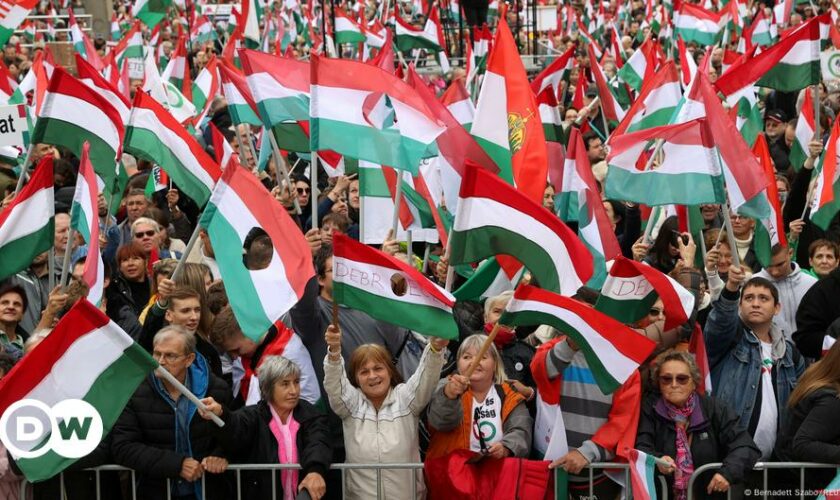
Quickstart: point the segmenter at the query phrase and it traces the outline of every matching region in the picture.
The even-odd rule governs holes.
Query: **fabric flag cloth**
[[[638,48],[617,73],[618,77],[637,92],[641,90],[645,81],[653,77],[656,73],[656,44],[652,40],[648,39]]]
[[[751,84],[787,92],[800,90],[810,85],[818,84],[821,78],[820,55],[820,18],[816,17],[804,24],[792,33],[754,57],[746,58],[738,65],[734,65],[716,80],[715,87],[725,95],[728,96]]]
[[[518,259],[534,276],[543,288],[567,295],[573,295],[592,276],[593,268],[592,258],[585,246],[563,222],[539,204],[528,199],[525,194],[506,184],[498,177],[473,165],[468,165],[459,196],[458,208],[450,236],[450,265],[476,262],[498,254],[506,254]]]
[[[532,201],[540,201],[544,193],[548,167],[547,152],[542,125],[540,121],[538,107],[512,34],[505,21],[500,19],[477,104],[475,117],[470,133],[498,166],[500,170],[499,175],[507,182],[516,186]]]
[[[166,13],[169,7],[172,3],[172,0],[137,0],[134,4],[131,11],[132,17],[140,20],[150,28],[153,28],[161,22],[166,17]]]
[[[569,136],[568,147],[563,165],[558,175],[554,176],[550,179],[556,190],[554,202],[554,207],[558,217],[565,222],[577,222],[580,205],[579,197],[584,190],[598,191],[596,183],[580,131],[576,128],[572,128]]]
[[[350,43],[362,43],[366,41],[366,38],[357,22],[348,16],[342,8],[335,8],[335,41],[337,44]]]
[[[562,126],[562,119],[558,106],[558,102],[552,89],[547,87],[537,95],[538,110],[543,130],[545,141],[561,144],[565,142],[565,133]]]
[[[317,55],[311,58],[310,145],[312,150],[333,150],[343,155],[408,171],[416,175],[421,159],[436,155],[435,140],[446,128],[429,106],[413,88],[395,76],[376,67],[355,61],[325,58]],[[395,115],[397,125],[391,115]]]
[[[712,391],[711,373],[709,363],[704,337],[700,324],[696,322],[689,340],[688,351],[694,355],[696,363],[701,375],[701,379],[696,390],[702,394],[711,395]]]
[[[579,193],[579,214],[578,235],[593,257],[594,271],[593,275],[587,283],[589,287],[599,289],[606,279],[607,271],[607,263],[616,257],[621,255],[621,249],[605,209],[599,191],[592,189],[586,189]]]
[[[630,475],[633,498],[639,500],[657,500],[656,485],[654,478],[656,470],[656,461],[654,456],[647,454],[636,449],[631,449],[626,451],[630,466]]]
[[[450,293],[430,281],[419,271],[405,262],[354,240],[338,232],[333,237],[333,300],[348,307],[363,311],[376,319],[394,324],[425,335],[454,340],[458,338],[458,330],[452,311],[455,299]]]
[[[214,55],[207,63],[204,68],[200,71],[192,85],[191,93],[193,105],[196,109],[196,117],[194,121],[196,126],[200,126],[209,114],[216,96],[222,94],[221,87],[221,80],[218,69],[219,61]]]
[[[695,299],[693,294],[667,275],[648,265],[620,256],[614,261],[596,304],[595,309],[625,324],[632,324],[645,317],[657,299],[662,299],[665,317],[664,331],[670,330],[687,322],[693,310]]]
[[[133,109],[126,132],[125,143],[126,152],[149,160],[163,167],[182,192],[191,198],[200,206],[204,206],[221,174],[220,168],[181,124],[154,99],[143,92],[136,92]]]
[[[224,169],[227,165],[230,159],[235,154],[233,149],[224,136],[211,121],[207,124],[211,131],[213,149],[216,160],[221,169]]]
[[[588,49],[590,64],[590,68],[593,75],[600,99],[600,106],[604,117],[609,122],[616,125],[622,121],[626,114],[626,112],[621,106],[612,92],[605,73],[596,59],[593,47],[590,45]]]
[[[300,300],[308,281],[315,275],[309,246],[297,226],[283,206],[270,194],[255,176],[234,161],[228,165],[218,183],[199,222],[207,230],[227,290],[233,312],[244,334],[257,342],[279,318]],[[259,270],[246,268],[242,258],[243,243],[254,228],[260,228],[270,237],[273,248],[272,256],[267,267]]]
[[[4,279],[28,267],[36,256],[50,249],[54,242],[54,203],[53,180],[53,164],[51,156],[45,156],[38,165],[29,181],[13,200],[0,214],[0,279]]]
[[[116,166],[116,158],[121,149],[124,127],[122,118],[118,110],[96,91],[72,76],[60,67],[56,67],[47,87],[40,113],[32,135],[32,143],[44,143],[66,147],[76,156],[81,156],[82,145],[86,142],[90,143],[90,159],[97,173],[103,180],[106,186],[113,186],[118,173]]]
[[[570,74],[575,64],[575,54],[576,48],[573,46],[556,59],[534,78],[531,83],[531,87],[536,96],[546,87],[551,87],[559,101],[563,97],[559,95],[561,82],[565,82],[568,87]]]
[[[674,35],[679,36],[686,42],[695,42],[699,45],[704,46],[708,46],[715,45],[719,40],[721,33],[721,16],[725,11],[718,13],[711,12],[698,5],[692,4],[686,2],[681,4],[680,10],[674,18]]]
[[[625,117],[613,132],[611,138],[626,133],[659,126],[667,125],[674,114],[682,96],[682,92],[676,67],[673,61],[669,60],[660,67],[651,78],[647,78],[643,84],[640,93],[627,112]]]
[[[474,301],[479,302],[483,299],[496,296],[504,292],[515,289],[525,271],[524,266],[510,278],[502,268],[495,257],[491,257],[481,263],[469,278],[458,289],[453,292],[453,296],[460,301]]]
[[[100,253],[98,203],[99,187],[97,183],[97,177],[89,160],[89,144],[84,143],[79,165],[79,172],[70,213],[71,220],[70,227],[78,232],[88,244],[88,251],[83,268],[82,279],[90,288],[87,297],[90,302],[98,305],[102,299],[104,291],[104,264]]]
[[[76,63],[77,74],[80,81],[84,83],[108,101],[120,115],[123,124],[127,123],[130,113],[131,104],[129,100],[107,80],[103,77],[99,71],[78,54],[74,54]]]
[[[605,182],[605,193],[608,198],[626,200],[649,205],[679,204],[696,205],[707,203],[723,203],[725,199],[722,171],[715,157],[715,145],[704,119],[698,119],[687,123],[651,128],[615,137],[610,142],[611,147],[607,158],[608,170]],[[653,140],[663,141],[660,153],[646,150]],[[661,156],[655,168],[645,168],[652,153]]]
[[[270,127],[286,121],[308,121],[310,101],[310,68],[309,63],[288,58],[275,56],[251,50],[241,50],[240,55],[247,84],[264,124]]]
[[[461,77],[452,82],[440,98],[440,102],[447,108],[455,119],[463,126],[465,130],[469,131],[475,116],[475,107],[464,84],[464,80]]]
[[[24,399],[34,399],[50,407],[69,399],[81,399],[94,407],[102,419],[103,437],[107,435],[138,386],[158,365],[145,350],[95,306],[85,299],[81,299],[61,319],[50,334],[9,371],[0,382],[0,413],[4,413],[14,402]],[[78,460],[58,455],[53,449],[36,458],[16,458],[16,463],[30,482],[48,480]],[[51,427],[47,424],[42,431],[42,439],[15,444],[20,447],[28,445],[30,450],[50,439]],[[63,433],[69,430],[60,423],[58,427]]]
[[[229,110],[233,124],[238,125],[244,123],[251,125],[264,125],[258,113],[256,104],[247,83],[246,77],[233,64],[226,60],[222,60],[218,67],[220,76],[222,92],[227,101]]]
[[[764,134],[760,134],[757,138],[753,151],[763,168],[767,187],[764,195],[771,210],[770,217],[757,220],[754,231],[753,246],[758,261],[765,268],[771,265],[772,257],[772,248],[776,245],[787,246],[784,221],[778,195],[774,166]]]
[[[809,155],[809,150],[808,145],[815,137],[816,126],[812,93],[812,87],[809,87],[804,90],[804,99],[795,130],[795,138],[792,144],[789,157],[791,165],[798,171],[803,166]]]
[[[154,165],[149,174],[147,183],[145,187],[145,194],[148,199],[153,199],[154,193],[169,188],[169,178],[165,170],[163,170],[159,165]]]
[[[34,7],[38,5],[39,0],[7,0],[3,2],[3,7],[0,11],[0,44],[5,45],[11,37],[16,29],[21,25]]]
[[[832,481],[826,486],[821,494],[817,498],[817,500],[836,499],[840,490],[840,470]]]
[[[653,341],[606,315],[593,309],[582,302],[529,285],[524,285],[517,289],[499,320],[500,324],[512,326],[527,325],[550,325],[572,338],[582,351],[599,387],[604,394],[610,394],[620,387],[630,378],[653,351],[656,345]]]
[[[834,217],[840,209],[840,170],[837,165],[838,147],[838,141],[840,141],[840,119],[836,119],[830,137],[815,173],[816,181],[814,188],[814,197],[811,207],[811,222],[826,231]]]

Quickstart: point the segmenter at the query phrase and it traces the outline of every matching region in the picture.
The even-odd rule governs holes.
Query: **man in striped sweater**
[[[613,460],[617,452],[622,452],[627,447],[633,447],[641,402],[641,382],[637,371],[625,384],[612,394],[606,395],[601,392],[583,354],[570,338],[563,337],[548,342],[540,346],[531,364],[532,373],[537,384],[538,406],[534,437],[534,449],[552,461],[551,468],[561,467],[570,473],[569,496],[577,500],[589,499],[588,474],[578,475],[588,464]],[[594,494],[599,498],[616,498],[622,488],[597,470],[594,476]],[[569,450],[563,449],[556,440],[562,441],[564,436]]]

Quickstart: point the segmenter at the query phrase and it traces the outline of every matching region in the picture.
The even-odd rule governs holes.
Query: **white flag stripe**
[[[48,188],[40,189],[27,199],[13,207],[6,220],[7,222],[0,227],[0,246],[7,243],[40,231],[49,221],[52,216],[52,211],[54,204],[54,196],[52,186]],[[20,224],[10,224],[9,221],[20,221]]]
[[[451,314],[453,309],[447,307],[435,298],[429,295],[419,286],[414,287],[408,286],[405,294],[401,296],[394,293],[391,284],[391,277],[396,274],[406,277],[400,270],[353,260],[348,258],[335,257],[334,265],[336,274],[333,279],[337,282],[345,284],[385,298],[413,305],[420,305],[438,308]],[[351,270],[364,272],[370,277],[379,277],[379,280],[371,280],[370,285],[360,286],[351,279],[356,274],[342,273],[342,265],[345,271]],[[456,299],[450,293],[435,285],[441,292],[453,301]],[[405,280],[409,285],[415,281],[409,278]]]
[[[70,95],[58,93],[46,93],[40,117],[47,118],[52,118],[82,127],[100,138],[116,150],[121,143],[121,133],[107,115],[96,105]]]

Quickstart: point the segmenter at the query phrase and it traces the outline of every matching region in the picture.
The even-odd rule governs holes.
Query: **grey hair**
[[[652,374],[654,386],[658,387],[659,376],[661,367],[667,362],[672,361],[682,362],[688,366],[690,375],[696,387],[700,384],[701,376],[699,369],[696,363],[694,355],[686,351],[679,351],[674,349],[670,349],[663,352],[656,357],[654,361],[654,367]]]
[[[153,346],[158,344],[160,341],[173,336],[180,337],[183,343],[186,356],[196,352],[196,347],[197,341],[195,335],[179,325],[167,325],[158,331],[153,338]]]
[[[142,224],[144,225],[148,225],[154,228],[156,232],[161,232],[161,226],[154,220],[148,217],[140,217],[134,221],[131,225],[132,234],[137,226]]]
[[[259,385],[260,397],[269,404],[271,401],[274,387],[276,383],[286,378],[291,377],[299,378],[301,374],[300,367],[294,362],[287,358],[276,355],[272,355],[264,358],[257,370]]]
[[[515,291],[509,290],[495,296],[490,297],[485,300],[484,309],[484,313],[485,319],[490,312],[494,304],[498,302],[504,301],[506,305],[513,297]]]
[[[24,355],[30,351],[48,336],[52,332],[52,328],[43,328],[38,330],[28,337],[23,346]]]

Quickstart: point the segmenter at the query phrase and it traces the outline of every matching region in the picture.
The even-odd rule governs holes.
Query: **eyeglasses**
[[[296,189],[298,194],[301,195],[307,193],[305,194],[309,194],[311,190],[309,189],[311,188],[303,188],[299,187],[297,188]]]
[[[152,237],[156,235],[156,231],[152,230],[147,230],[149,231],[142,232],[138,232],[134,233],[135,238]]]
[[[159,362],[165,361],[167,363],[173,363],[177,361],[181,358],[186,356],[185,354],[163,353],[158,352],[154,352],[152,355],[153,359],[157,360]]]
[[[671,375],[660,375],[659,380],[660,384],[665,385],[672,385],[675,379],[679,385],[686,385],[691,379],[690,375],[684,374],[680,374],[675,376]]]
[[[664,310],[656,308],[651,308],[649,311],[649,316],[654,316],[656,317],[664,315]]]

